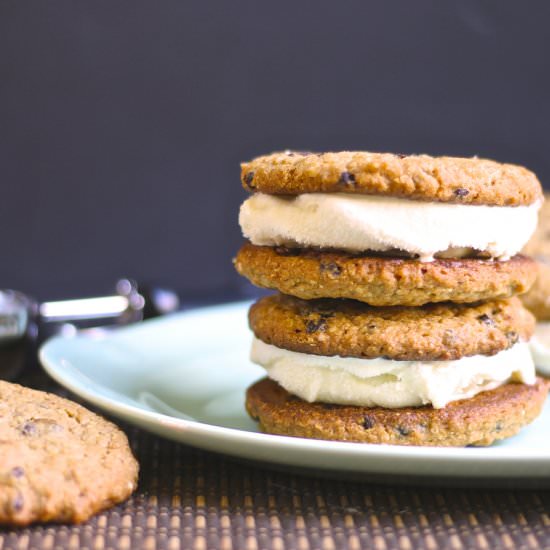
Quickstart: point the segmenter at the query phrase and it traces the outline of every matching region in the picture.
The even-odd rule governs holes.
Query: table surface
[[[14,530],[0,529],[0,550],[111,549],[195,549],[199,550],[262,549],[410,549],[550,549],[550,490],[524,490],[422,487],[361,481],[341,480],[276,470],[267,465],[244,463],[236,459],[199,450],[163,439],[123,423],[141,467],[140,481],[136,493],[123,504],[99,514],[82,525],[44,525]],[[18,382],[73,398],[36,367],[25,371]]]

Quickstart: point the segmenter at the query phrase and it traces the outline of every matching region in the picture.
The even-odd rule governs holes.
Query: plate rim
[[[121,402],[104,394],[99,394],[77,383],[80,377],[87,377],[76,368],[77,377],[64,375],[63,368],[50,358],[51,349],[60,344],[81,339],[99,339],[81,330],[76,335],[68,337],[56,336],[46,341],[39,349],[39,359],[46,372],[58,383],[86,401],[117,417],[121,416],[129,422],[149,431],[149,424],[154,424],[169,428],[177,429],[182,434],[189,433],[196,436],[213,436],[218,441],[232,440],[237,443],[250,444],[259,443],[263,446],[285,448],[305,451],[320,451],[376,459],[386,458],[391,459],[403,458],[417,462],[427,459],[447,465],[451,463],[466,463],[477,464],[482,463],[515,464],[521,461],[523,465],[550,462],[550,449],[546,450],[528,446],[522,449],[501,447],[499,452],[485,448],[430,447],[329,441],[268,434],[223,426],[173,416],[134,405]],[[113,335],[178,318],[186,318],[232,308],[246,307],[251,302],[247,300],[195,308],[168,316],[142,322],[138,324],[108,329],[100,339],[107,339]],[[239,456],[238,454],[220,449],[218,452]],[[109,389],[104,384],[100,384],[94,380],[94,384]],[[192,442],[192,446],[203,447]],[[146,428],[139,422],[146,422]],[[181,442],[183,439],[173,438]]]

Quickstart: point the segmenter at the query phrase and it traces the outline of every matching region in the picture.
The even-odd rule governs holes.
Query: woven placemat
[[[121,425],[126,429],[141,466],[139,489],[126,503],[101,514],[79,526],[38,526],[16,530],[0,530],[0,550],[109,549],[227,550],[234,549],[258,550],[267,549],[403,549],[550,549],[550,490],[445,489],[436,487],[413,487],[385,485],[361,481],[345,481],[272,470],[269,466],[246,463],[165,440],[132,427]],[[37,371],[22,380],[28,385],[68,395]]]

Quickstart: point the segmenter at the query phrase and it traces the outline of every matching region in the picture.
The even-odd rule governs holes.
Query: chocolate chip
[[[367,416],[364,417],[362,425],[363,425],[363,428],[367,430],[373,428],[375,424],[375,422],[373,418],[367,415]]]
[[[411,430],[408,429],[408,428],[401,426],[396,426],[396,430],[400,436],[405,437],[411,434]]]
[[[518,342],[519,338],[519,337],[518,333],[514,331],[511,331],[506,333],[506,337],[511,344],[514,344]]]
[[[255,187],[252,183],[254,176],[254,171],[253,171],[246,173],[244,177],[244,181],[246,185],[249,189],[255,189]]]
[[[24,504],[24,500],[22,494],[18,493],[15,497],[12,502],[12,508],[14,512],[20,512],[23,508]]]
[[[499,432],[503,430],[504,428],[504,423],[503,421],[499,421],[496,423],[495,430],[497,432]]]
[[[16,478],[20,478],[24,476],[25,474],[23,467],[17,466],[13,468],[12,467],[11,474],[12,476]]]
[[[37,431],[36,424],[31,421],[27,421],[29,422],[25,422],[21,428],[21,433],[26,436],[31,436],[35,435]]]
[[[327,329],[327,323],[326,319],[321,316],[317,319],[313,320],[308,320],[306,323],[306,333],[311,334],[319,331],[323,332]]]
[[[406,158],[409,155],[398,153],[396,156],[400,159]]]
[[[53,420],[46,418],[35,418],[32,420],[30,420],[24,423],[20,429],[22,434],[29,437],[36,437],[45,434],[50,433],[61,432],[65,429]]]
[[[341,173],[340,178],[338,183],[345,185],[354,185],[356,182],[355,176],[351,173],[346,171]]]
[[[321,274],[326,272],[335,277],[337,277],[341,275],[342,269],[337,263],[333,262],[321,262],[320,265],[320,270]]]
[[[482,314],[477,317],[478,320],[488,326],[494,326],[495,324],[494,320],[486,314]]]
[[[459,197],[463,197],[468,195],[470,191],[464,188],[457,188],[454,190],[454,194]]]

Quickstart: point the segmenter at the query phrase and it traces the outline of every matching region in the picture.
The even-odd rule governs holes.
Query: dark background
[[[121,274],[174,287],[186,297],[236,297],[247,290],[229,262],[241,241],[237,220],[238,206],[245,196],[239,184],[239,162],[262,153],[289,148],[316,150],[356,149],[484,156],[527,165],[544,181],[550,181],[550,62],[550,2],[426,1],[227,1],[142,0],[46,1],[3,0],[0,4],[0,171],[3,194],[0,207],[1,252],[0,287],[18,288],[43,299],[107,292]]]

